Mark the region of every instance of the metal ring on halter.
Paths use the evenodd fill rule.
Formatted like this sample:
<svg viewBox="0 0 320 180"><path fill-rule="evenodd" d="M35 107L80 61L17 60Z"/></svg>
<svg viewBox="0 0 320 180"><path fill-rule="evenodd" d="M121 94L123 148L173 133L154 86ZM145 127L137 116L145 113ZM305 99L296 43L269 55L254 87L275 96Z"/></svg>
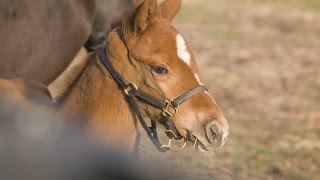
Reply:
<svg viewBox="0 0 320 180"><path fill-rule="evenodd" d="M167 149L174 151L174 152L178 152L182 150L186 147L187 141L188 140L184 138L184 143L180 148L176 149L172 148L171 144L172 142L172 138L170 138L167 145L163 145L160 147L166 150L169 150Z"/></svg>
<svg viewBox="0 0 320 180"><path fill-rule="evenodd" d="M172 130L164 130L165 133L168 134L166 133L171 133L172 134L171 139L174 138L172 139L177 139L178 137L177 133L176 135L175 132ZM170 136L169 135L169 137L170 137Z"/></svg>
<svg viewBox="0 0 320 180"><path fill-rule="evenodd" d="M125 90L124 88L124 93L127 95L129 95L129 93L132 89L137 90L138 90L138 89L137 85L131 82L130 83L129 81L128 86Z"/></svg>
<svg viewBox="0 0 320 180"><path fill-rule="evenodd" d="M193 148L196 149L196 144L197 146L198 139L196 138L194 142Z"/></svg>

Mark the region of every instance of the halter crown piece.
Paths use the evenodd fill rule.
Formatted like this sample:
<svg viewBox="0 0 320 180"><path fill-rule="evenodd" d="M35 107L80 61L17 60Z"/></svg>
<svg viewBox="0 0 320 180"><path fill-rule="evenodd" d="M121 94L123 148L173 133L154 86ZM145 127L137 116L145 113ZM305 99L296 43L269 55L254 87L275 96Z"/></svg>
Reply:
<svg viewBox="0 0 320 180"><path fill-rule="evenodd" d="M103 64L114 80L120 88L128 98L129 102L138 118L142 126L150 139L160 152L165 152L169 150L178 151L182 150L186 144L186 138L183 145L183 146L177 150L172 148L171 145L172 139L178 140L182 139L174 125L172 118L177 112L178 107L184 102L192 97L197 94L203 91L207 91L206 85L200 85L186 92L180 96L173 100L167 99L162 100L144 91L139 89L134 83L130 82L126 82L120 74L115 70L110 61L107 57L105 48L100 48L99 53L100 57ZM156 127L156 120L151 119L151 127L148 126L142 114L139 104L139 100L144 100L142 101L162 111L160 115L161 118L158 121L165 126L165 132L169 138L169 141L167 145L163 145L159 140Z"/></svg>

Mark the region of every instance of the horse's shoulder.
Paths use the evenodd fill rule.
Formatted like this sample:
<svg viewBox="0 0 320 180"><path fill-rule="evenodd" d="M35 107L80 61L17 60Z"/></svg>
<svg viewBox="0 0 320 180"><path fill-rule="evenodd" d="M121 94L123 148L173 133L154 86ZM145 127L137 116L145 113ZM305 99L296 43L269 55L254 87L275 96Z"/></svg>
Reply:
<svg viewBox="0 0 320 180"><path fill-rule="evenodd" d="M38 82L33 80L21 79L0 79L0 90L1 92L6 94L7 95L11 98L15 98L17 100L36 102L36 103L45 104L51 103L51 96L46 86Z"/></svg>
<svg viewBox="0 0 320 180"><path fill-rule="evenodd" d="M24 89L24 84L22 79L0 79L0 89L2 93L6 93L10 95L14 95L18 96L22 95L21 90Z"/></svg>

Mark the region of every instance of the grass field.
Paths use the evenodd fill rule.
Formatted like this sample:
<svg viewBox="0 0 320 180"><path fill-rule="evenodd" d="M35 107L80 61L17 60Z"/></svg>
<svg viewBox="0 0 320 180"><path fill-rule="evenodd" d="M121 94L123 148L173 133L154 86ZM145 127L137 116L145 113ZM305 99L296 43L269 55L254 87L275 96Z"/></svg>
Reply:
<svg viewBox="0 0 320 180"><path fill-rule="evenodd" d="M160 160L175 171L186 173L190 179L314 179L320 179L320 15L320 0L315 0L184 0L183 8L174 23L185 37L195 53L199 67L202 80L207 84L227 118L231 129L229 139L224 147L216 151L212 159L201 155L190 148L180 153L169 152L164 155L155 153L153 148L145 138L142 142L141 154L143 158L148 159Z"/></svg>

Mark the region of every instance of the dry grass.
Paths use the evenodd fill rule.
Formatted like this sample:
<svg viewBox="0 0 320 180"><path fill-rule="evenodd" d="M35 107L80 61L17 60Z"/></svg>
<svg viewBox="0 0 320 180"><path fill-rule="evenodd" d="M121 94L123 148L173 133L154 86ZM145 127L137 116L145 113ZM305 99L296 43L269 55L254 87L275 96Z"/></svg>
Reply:
<svg viewBox="0 0 320 180"><path fill-rule="evenodd" d="M168 152L165 156L153 153L154 149L147 144L142 151L146 159L160 157L165 159L165 164L173 167L177 170L188 172L189 176L199 179L210 179L214 177L220 179L319 179L320 165L320 6L319 0L266 0L262 1L254 0L185 0L182 10L175 23L178 28L186 38L196 54L203 81L210 86L210 90L221 107L231 126L231 133L226 146L216 152L215 158L209 160L190 150L177 154Z"/></svg>

